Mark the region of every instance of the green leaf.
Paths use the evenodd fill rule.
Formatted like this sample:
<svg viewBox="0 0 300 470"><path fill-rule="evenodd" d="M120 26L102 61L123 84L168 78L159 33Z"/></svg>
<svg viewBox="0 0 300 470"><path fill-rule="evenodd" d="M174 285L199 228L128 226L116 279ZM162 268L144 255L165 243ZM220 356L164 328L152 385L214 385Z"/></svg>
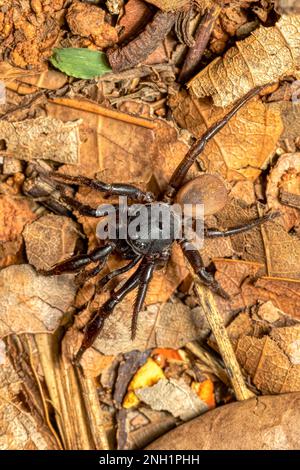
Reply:
<svg viewBox="0 0 300 470"><path fill-rule="evenodd" d="M84 48L59 48L54 49L52 57L50 59L52 65L69 76L85 79L90 79L111 71L106 56L103 52L95 51Z"/></svg>

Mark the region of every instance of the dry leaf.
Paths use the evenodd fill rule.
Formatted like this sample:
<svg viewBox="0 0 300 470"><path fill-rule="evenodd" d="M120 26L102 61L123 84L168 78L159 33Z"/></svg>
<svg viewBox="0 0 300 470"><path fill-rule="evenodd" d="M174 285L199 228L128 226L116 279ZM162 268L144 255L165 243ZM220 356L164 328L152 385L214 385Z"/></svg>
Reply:
<svg viewBox="0 0 300 470"><path fill-rule="evenodd" d="M284 189L295 194L300 194L300 153L292 153L290 154L285 154L280 157L275 166L271 170L268 179L266 191L266 195L269 208L273 210L279 210L281 214L280 222L284 227L288 231L300 223L299 211L295 209L282 204L279 198L281 189Z"/></svg>
<svg viewBox="0 0 300 470"><path fill-rule="evenodd" d="M28 201L24 199L1 195L0 198L0 266L3 267L13 264L17 264L23 259L21 254L23 243L21 234L26 224L32 222L36 217L32 210Z"/></svg>
<svg viewBox="0 0 300 470"><path fill-rule="evenodd" d="M190 309L181 302L177 300L163 305L156 304L148 306L144 311L140 312L136 339L132 342L130 328L132 316L133 296L129 296L116 307L113 313L107 320L102 331L94 343L94 348L104 354L109 355L114 355L137 349L143 351L150 348L159 347L169 347L177 349L190 341L195 340L201 336L204 323L204 318L199 309ZM74 354L74 349L80 345L81 333L79 336L78 329L82 328L88 320L89 316L86 312L81 315L76 317L75 325L67 334L65 340L65 347L70 355Z"/></svg>
<svg viewBox="0 0 300 470"><path fill-rule="evenodd" d="M217 299L218 303L223 314L254 305L259 301L266 302L271 299L273 304L282 311L296 319L300 317L300 281L295 279L265 277L260 277L264 270L264 266L259 263L231 260L219 259L214 261L217 270L216 274L216 278L225 290L231 297L230 303L221 299Z"/></svg>
<svg viewBox="0 0 300 470"><path fill-rule="evenodd" d="M295 234L286 232L279 222L272 222L263 227L263 234L268 271L268 276L296 279L300 279L300 238Z"/></svg>
<svg viewBox="0 0 300 470"><path fill-rule="evenodd" d="M48 270L54 265L72 256L74 252L78 239L79 227L72 219L62 216L48 214L41 217L33 223L27 225L23 233L28 261L38 270Z"/></svg>
<svg viewBox="0 0 300 470"><path fill-rule="evenodd" d="M141 0L129 0L124 6L124 14L119 21L118 25L122 27L123 29L120 34L119 39L119 43L122 43L130 39L138 34L138 33L152 17L151 7Z"/></svg>
<svg viewBox="0 0 300 470"><path fill-rule="evenodd" d="M240 179L246 177L254 180L266 166L275 152L277 143L283 130L279 111L264 104L259 100L252 100L244 106L214 138L207 146L199 158L200 163L204 165L207 171L211 173L217 172L227 179ZM181 92L170 100L174 118L181 128L187 129L198 138L205 132L207 128L224 116L228 110L212 106L209 100L197 100L185 92Z"/></svg>
<svg viewBox="0 0 300 470"><path fill-rule="evenodd" d="M0 338L13 333L19 334L26 332L35 333L42 332L46 333L53 332L59 325L61 319L74 300L75 288L72 275L63 275L55 277L48 277L37 275L33 268L28 265L19 265L15 266L10 266L0 271L0 296L2 300L0 307Z"/></svg>
<svg viewBox="0 0 300 470"><path fill-rule="evenodd" d="M1 152L3 156L13 157L24 160L41 159L49 159L63 163L69 163L74 164L78 163L79 157L79 142L78 127L80 122L64 122L48 117L45 118L41 117L36 119L30 119L19 122L0 121L0 128L1 138L5 143L5 150Z"/></svg>
<svg viewBox="0 0 300 470"><path fill-rule="evenodd" d="M251 33L251 36L242 41L237 42L235 46L228 50L223 57L218 57L202 71L187 84L194 94L199 98L211 95L216 106L228 106L256 86L266 85L294 73L300 64L300 15L283 15L274 27L262 27Z"/></svg>
<svg viewBox="0 0 300 470"><path fill-rule="evenodd" d="M49 430L41 420L36 417L33 412L28 411L28 405L24 399L24 384L16 372L10 359L7 358L5 364L0 364L0 450L57 450L57 446L55 441Z"/></svg>
<svg viewBox="0 0 300 470"><path fill-rule="evenodd" d="M235 324L239 322L239 317L231 323L228 329L229 336L233 341L236 356L240 364L250 377L255 386L264 394L271 394L291 392L300 390L300 324L284 327L274 327L270 324L270 331L263 334L261 323L249 317L248 331L242 332L238 335ZM231 334L232 329L233 330L233 338Z"/></svg>
<svg viewBox="0 0 300 470"><path fill-rule="evenodd" d="M139 399L155 410L164 410L170 412L174 417L178 417L184 421L187 421L203 413L208 410L207 404L199 398L195 392L182 380L170 379L162 379L155 385L149 387L137 390L135 392Z"/></svg>

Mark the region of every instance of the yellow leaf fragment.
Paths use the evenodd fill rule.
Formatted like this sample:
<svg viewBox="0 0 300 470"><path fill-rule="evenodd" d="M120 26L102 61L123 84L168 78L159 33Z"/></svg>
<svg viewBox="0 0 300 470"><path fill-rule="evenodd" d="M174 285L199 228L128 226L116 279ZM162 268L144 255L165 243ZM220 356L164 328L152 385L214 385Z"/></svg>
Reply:
<svg viewBox="0 0 300 470"><path fill-rule="evenodd" d="M199 99L208 95L212 97L215 105L224 107L231 104L254 87L266 85L296 72L300 65L300 15L283 15L274 27L261 27L253 32L249 37L242 41L237 42L235 46L228 50L224 56L217 58L189 82L188 86Z"/></svg>
<svg viewBox="0 0 300 470"><path fill-rule="evenodd" d="M135 390L151 386L157 383L161 379L165 378L164 372L158 364L150 357L146 362L136 373L133 378L128 387L128 391L124 399L123 404L123 408L130 408L137 405L140 401L134 392Z"/></svg>

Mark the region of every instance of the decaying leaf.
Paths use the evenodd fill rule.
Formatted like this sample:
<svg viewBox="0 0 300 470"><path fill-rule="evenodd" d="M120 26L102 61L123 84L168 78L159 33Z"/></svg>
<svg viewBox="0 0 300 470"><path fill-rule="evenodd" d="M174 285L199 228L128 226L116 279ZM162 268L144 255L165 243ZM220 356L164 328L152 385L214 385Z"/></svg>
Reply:
<svg viewBox="0 0 300 470"><path fill-rule="evenodd" d="M221 130L207 146L199 158L199 162L211 173L216 172L230 180L246 177L254 180L266 166L276 150L276 146L283 129L281 121L280 112L274 108L270 108L258 100L252 100L240 110L238 114ZM208 127L223 117L227 111L212 105L208 100L198 100L184 92L180 92L171 99L171 105L175 119L181 128L187 129L198 138L205 132Z"/></svg>
<svg viewBox="0 0 300 470"><path fill-rule="evenodd" d="M78 129L80 122L64 122L48 117L45 118L41 117L36 119L30 119L19 122L0 121L0 128L1 138L5 143L5 150L1 152L3 156L12 157L24 160L45 159L49 159L63 163L77 164L79 160L79 138Z"/></svg>
<svg viewBox="0 0 300 470"><path fill-rule="evenodd" d="M37 275L33 268L28 265L14 265L0 270L0 296L2 300L0 307L0 338L13 333L18 333L28 332L32 333L43 332L47 333L52 332L59 326L61 319L74 300L75 288L72 275L65 275L54 277L48 277Z"/></svg>
<svg viewBox="0 0 300 470"><path fill-rule="evenodd" d="M240 364L249 376L256 387L264 394L273 394L300 391L300 323L289 326L273 326L273 322L264 321L253 318L247 316L247 314L242 314L243 318L243 323L241 323L241 315L234 320L227 329L230 338L232 339L236 356ZM282 313L278 313L278 309L273 304L275 318ZM270 319L270 307L269 307L268 315ZM233 331L233 339L230 331Z"/></svg>
<svg viewBox="0 0 300 470"><path fill-rule="evenodd" d="M283 154L272 169L268 177L266 192L268 206L273 210L279 210L281 213L280 221L284 228L288 231L300 223L300 216L298 210L283 204L280 199L281 190L284 190L293 194L300 195L300 153Z"/></svg>
<svg viewBox="0 0 300 470"><path fill-rule="evenodd" d="M7 358L5 364L0 363L0 450L53 450L58 449L57 444L46 425L42 422L41 417L38 417L28 410L28 404L22 403L24 395L23 388L25 384L20 378L14 368L11 360Z"/></svg>
<svg viewBox="0 0 300 470"><path fill-rule="evenodd" d="M296 72L300 64L300 15L283 15L274 27L262 27L251 33L250 37L238 42L222 57L217 58L189 82L189 87L198 98L211 96L216 106L227 106L256 86L266 85Z"/></svg>
<svg viewBox="0 0 300 470"><path fill-rule="evenodd" d="M300 393L289 393L285 395L256 397L252 399L219 407L169 432L146 448L148 450L258 450L295 450L299 448L300 433L299 429L300 409Z"/></svg>
<svg viewBox="0 0 300 470"><path fill-rule="evenodd" d="M36 217L31 208L29 203L24 199L1 195L0 198L0 265L2 268L11 264L16 264L22 260L21 252L23 243L21 234L25 225L33 221Z"/></svg>
<svg viewBox="0 0 300 470"><path fill-rule="evenodd" d="M79 229L78 225L70 218L49 214L41 217L33 223L27 225L23 233L28 261L38 270L45 270L49 269L54 265L72 256L74 252L78 239Z"/></svg>
<svg viewBox="0 0 300 470"><path fill-rule="evenodd" d="M150 387L140 389L135 391L138 398L155 410L162 410L169 411L173 416L178 417L184 421L187 421L208 410L207 404L199 398L195 392L182 380L170 379L160 379L157 384Z"/></svg>
<svg viewBox="0 0 300 470"><path fill-rule="evenodd" d="M94 343L94 348L104 354L110 355L114 355L137 349L143 351L155 347L164 347L179 348L189 341L195 340L201 336L204 323L204 317L198 309L190 309L181 302L177 300L163 305L156 304L148 306L144 311L140 312L136 339L132 342L131 337L130 328L132 316L132 305L133 297L129 295L120 305L116 307L112 315L107 320L102 331ZM74 345L79 348L78 334L77 330L83 327L88 320L89 316L85 313L76 318L74 329L69 331L66 340L65 346L70 352L70 354L74 354Z"/></svg>
<svg viewBox="0 0 300 470"><path fill-rule="evenodd" d="M229 311L233 311L254 305L259 301L266 302L271 299L273 304L282 311L296 319L299 319L300 305L300 281L297 279L279 278L263 276L264 270L264 266L260 263L237 261L239 260L213 260L217 269L216 278L231 297L230 303L221 299L217 299L224 313Z"/></svg>

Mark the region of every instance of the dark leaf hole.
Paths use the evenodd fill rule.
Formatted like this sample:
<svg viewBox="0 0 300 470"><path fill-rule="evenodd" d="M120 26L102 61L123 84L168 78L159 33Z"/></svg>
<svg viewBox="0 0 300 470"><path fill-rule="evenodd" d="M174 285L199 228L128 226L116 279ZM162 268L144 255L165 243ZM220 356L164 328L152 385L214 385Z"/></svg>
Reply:
<svg viewBox="0 0 300 470"><path fill-rule="evenodd" d="M7 149L7 145L6 140L2 139L0 139L0 151L6 151Z"/></svg>

